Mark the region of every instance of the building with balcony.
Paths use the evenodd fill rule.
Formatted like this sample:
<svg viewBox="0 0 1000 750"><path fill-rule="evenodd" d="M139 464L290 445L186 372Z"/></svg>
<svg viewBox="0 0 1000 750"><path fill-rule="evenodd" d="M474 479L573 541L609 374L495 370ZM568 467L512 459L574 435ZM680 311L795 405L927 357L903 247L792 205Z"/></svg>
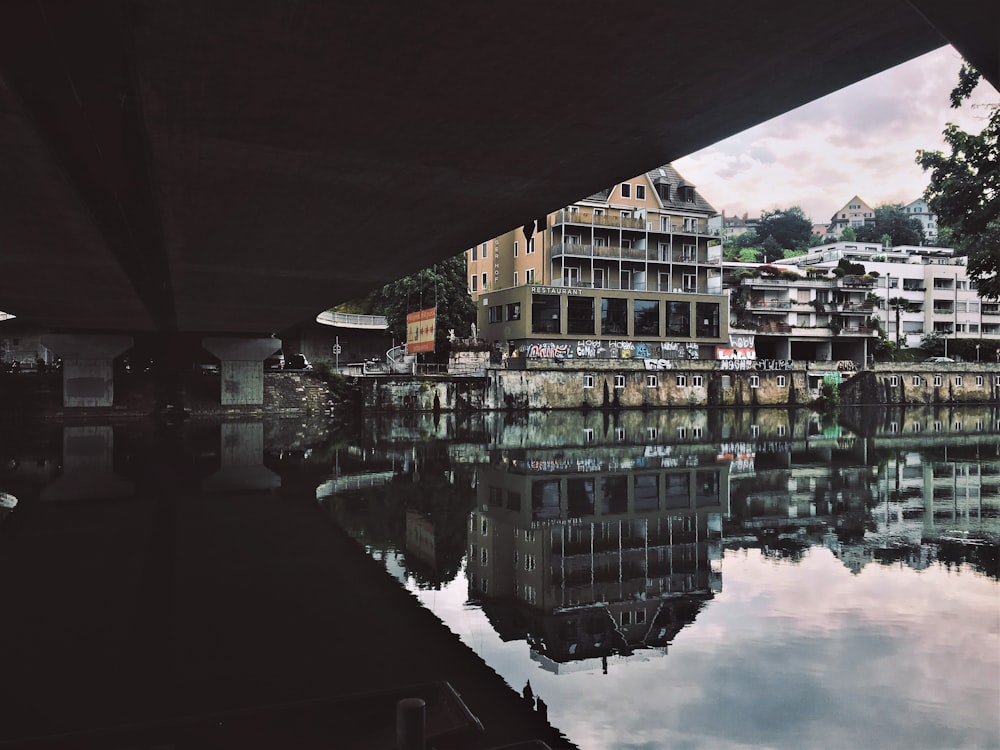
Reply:
<svg viewBox="0 0 1000 750"><path fill-rule="evenodd" d="M644 340L659 347L668 340L687 352L703 352L685 356L714 358L714 347L728 341L728 299L723 290L721 229L708 223L718 212L668 164L602 191L468 250L469 292L479 305L479 335L506 352L544 341L611 339Z"/></svg>
<svg viewBox="0 0 1000 750"><path fill-rule="evenodd" d="M767 266L735 263L724 263L726 286L732 288L730 332L735 335L754 336L757 357L814 361L853 361L859 366L870 359L880 326L899 348L919 348L924 335L936 333L948 339L972 339L983 348L982 357L990 356L1000 345L1000 302L979 299L974 280L969 279L963 257L955 257L953 249L923 246L899 246L887 249L876 243L838 242L810 249L810 253ZM839 276L832 274L842 260L864 266L865 274Z"/></svg>

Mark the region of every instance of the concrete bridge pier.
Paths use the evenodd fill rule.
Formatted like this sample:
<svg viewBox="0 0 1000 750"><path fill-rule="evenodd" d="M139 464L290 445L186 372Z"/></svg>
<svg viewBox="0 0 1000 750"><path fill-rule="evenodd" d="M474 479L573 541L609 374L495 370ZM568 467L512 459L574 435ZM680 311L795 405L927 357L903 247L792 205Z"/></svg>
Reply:
<svg viewBox="0 0 1000 750"><path fill-rule="evenodd" d="M219 470L205 479L202 487L206 492L221 493L227 492L273 490L279 489L281 485L280 476L264 466L264 450L263 423L259 421L247 422L223 423L220 427L220 450L221 460Z"/></svg>
<svg viewBox="0 0 1000 750"><path fill-rule="evenodd" d="M64 407L111 407L114 401L113 362L115 358L133 346L133 340L130 336L116 335L52 334L41 338L42 344L62 358L63 402Z"/></svg>
<svg viewBox="0 0 1000 750"><path fill-rule="evenodd" d="M220 398L222 406L237 405L263 405L263 361L282 348L282 340L274 338L203 338L202 343L203 348L219 359L221 380Z"/></svg>

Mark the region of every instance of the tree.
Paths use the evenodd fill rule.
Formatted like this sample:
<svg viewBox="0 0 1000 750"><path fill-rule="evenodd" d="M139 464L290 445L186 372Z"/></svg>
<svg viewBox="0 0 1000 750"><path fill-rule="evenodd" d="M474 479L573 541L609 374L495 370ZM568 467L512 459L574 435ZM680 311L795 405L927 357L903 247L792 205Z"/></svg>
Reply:
<svg viewBox="0 0 1000 750"><path fill-rule="evenodd" d="M857 239L856 232L852 226L845 227L840 236L841 241L856 241Z"/></svg>
<svg viewBox="0 0 1000 750"><path fill-rule="evenodd" d="M892 246L905 245L921 245L925 240L923 228L919 220L904 213L899 206L883 205L874 209L875 217L874 223L867 223L856 230L856 240L866 242L882 242L885 236L889 236Z"/></svg>
<svg viewBox="0 0 1000 750"><path fill-rule="evenodd" d="M801 250L809 247L812 234L812 222L800 207L794 206L787 209L762 213L756 230L759 237L766 238L770 236L775 242L780 250Z"/></svg>
<svg viewBox="0 0 1000 750"><path fill-rule="evenodd" d="M950 149L948 156L939 151L918 150L916 161L926 171L931 171L930 182L924 196L933 211L937 214L939 223L951 228L955 248L968 256L967 272L977 283L979 297L1000 300L1000 158L997 153L1000 142L1000 106L993 104L985 126L979 134L968 133L949 122L944 131L944 138ZM951 95L952 107L957 108L969 97L979 79L979 74L971 66L963 64L960 80Z"/></svg>
<svg viewBox="0 0 1000 750"><path fill-rule="evenodd" d="M461 253L446 260L386 285L370 294L366 299L366 306L372 313L386 316L390 331L399 341L406 341L406 314L425 308L437 306L435 348L436 352L447 352L450 348L448 344L448 331L453 328L459 336L467 335L476 319L476 308L467 291L467 267L465 253Z"/></svg>
<svg viewBox="0 0 1000 750"><path fill-rule="evenodd" d="M889 299L888 304L890 309L895 310L896 342L896 350L899 351L900 347L900 318L901 312L911 310L911 303L907 298L898 296Z"/></svg>

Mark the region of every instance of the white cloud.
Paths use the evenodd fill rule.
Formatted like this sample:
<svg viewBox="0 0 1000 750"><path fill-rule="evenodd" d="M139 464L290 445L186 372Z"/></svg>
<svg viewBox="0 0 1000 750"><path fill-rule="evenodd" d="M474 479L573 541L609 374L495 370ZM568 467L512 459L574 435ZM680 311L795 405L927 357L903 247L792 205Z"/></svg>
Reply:
<svg viewBox="0 0 1000 750"><path fill-rule="evenodd" d="M950 109L948 96L957 81L961 58L953 48L945 47L822 98L675 162L677 168L718 211L755 216L762 211L799 205L816 222L824 222L855 194L874 206L912 200L923 194L928 178L915 161L918 149L945 150L941 133L950 121L969 131L978 131L986 121L980 105L1000 99L989 84L980 84L971 101L959 110Z"/></svg>

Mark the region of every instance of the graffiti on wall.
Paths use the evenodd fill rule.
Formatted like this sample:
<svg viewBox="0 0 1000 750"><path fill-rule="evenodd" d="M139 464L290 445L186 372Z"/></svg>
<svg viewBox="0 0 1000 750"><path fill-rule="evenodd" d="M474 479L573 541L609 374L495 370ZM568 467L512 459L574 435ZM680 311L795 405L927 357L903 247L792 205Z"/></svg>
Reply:
<svg viewBox="0 0 1000 750"><path fill-rule="evenodd" d="M616 340L580 339L574 342L563 342L541 341L522 344L517 349L525 357L537 359L550 358L566 359L573 358L606 359L634 359L697 360L699 351L697 343L668 341L658 342L647 342L627 340Z"/></svg>

